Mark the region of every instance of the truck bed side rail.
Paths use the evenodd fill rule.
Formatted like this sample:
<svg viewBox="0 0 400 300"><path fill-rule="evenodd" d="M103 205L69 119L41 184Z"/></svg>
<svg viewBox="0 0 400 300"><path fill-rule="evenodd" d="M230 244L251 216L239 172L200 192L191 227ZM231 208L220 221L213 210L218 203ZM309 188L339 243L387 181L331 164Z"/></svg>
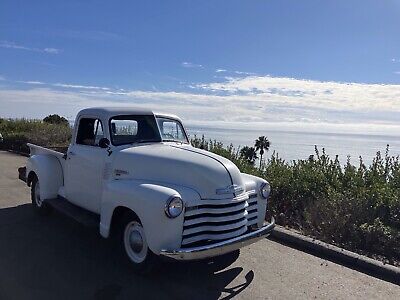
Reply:
<svg viewBox="0 0 400 300"><path fill-rule="evenodd" d="M58 158L63 158L64 156L64 154L60 152L50 149L44 147L29 143L27 143L27 145L30 149L30 156L41 154L50 154L55 156Z"/></svg>

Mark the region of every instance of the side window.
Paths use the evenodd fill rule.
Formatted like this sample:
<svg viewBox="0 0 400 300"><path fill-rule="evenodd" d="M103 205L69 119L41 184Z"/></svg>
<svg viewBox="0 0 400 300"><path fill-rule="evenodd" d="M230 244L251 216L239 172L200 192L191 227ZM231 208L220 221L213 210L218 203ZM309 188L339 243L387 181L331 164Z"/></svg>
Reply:
<svg viewBox="0 0 400 300"><path fill-rule="evenodd" d="M177 136L179 133L177 128L177 124L175 122L171 122L165 121L162 124L162 131L163 137L166 137L177 138Z"/></svg>
<svg viewBox="0 0 400 300"><path fill-rule="evenodd" d="M176 121L162 118L158 118L158 121L159 125L162 135L163 140L168 140L181 141L185 142L187 141L181 125Z"/></svg>
<svg viewBox="0 0 400 300"><path fill-rule="evenodd" d="M104 137L103 127L101 122L99 119L89 118L83 118L81 119L80 119L78 131L76 141L77 144L92 146L98 146L100 139Z"/></svg>

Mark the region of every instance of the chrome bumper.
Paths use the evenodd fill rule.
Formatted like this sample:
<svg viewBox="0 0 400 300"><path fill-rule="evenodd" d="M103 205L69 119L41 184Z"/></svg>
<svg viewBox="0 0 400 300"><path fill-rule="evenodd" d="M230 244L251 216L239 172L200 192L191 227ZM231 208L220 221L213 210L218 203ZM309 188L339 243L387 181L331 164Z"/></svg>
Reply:
<svg viewBox="0 0 400 300"><path fill-rule="evenodd" d="M275 221L272 216L271 222L259 229L249 233L227 240L209 245L197 247L174 250L161 250L160 255L171 258L177 260L194 260L217 256L234 251L238 249L251 244L269 235L275 226Z"/></svg>

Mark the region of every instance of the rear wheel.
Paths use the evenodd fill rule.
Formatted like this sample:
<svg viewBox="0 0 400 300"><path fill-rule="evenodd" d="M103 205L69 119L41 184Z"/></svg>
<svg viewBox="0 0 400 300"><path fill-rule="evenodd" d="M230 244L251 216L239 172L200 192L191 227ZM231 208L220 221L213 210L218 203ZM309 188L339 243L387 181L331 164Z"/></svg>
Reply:
<svg viewBox="0 0 400 300"><path fill-rule="evenodd" d="M124 252L125 256L131 265L135 272L142 273L148 273L152 271L157 263L157 259L156 255L152 252L148 246L146 238L144 229L139 219L132 213L126 213L122 219L122 225L120 231L120 242Z"/></svg>
<svg viewBox="0 0 400 300"><path fill-rule="evenodd" d="M31 186L31 198L33 206L36 212L37 212L42 215L46 215L50 213L51 212L51 208L48 204L44 202L40 195L40 184L38 178L35 176L32 181Z"/></svg>

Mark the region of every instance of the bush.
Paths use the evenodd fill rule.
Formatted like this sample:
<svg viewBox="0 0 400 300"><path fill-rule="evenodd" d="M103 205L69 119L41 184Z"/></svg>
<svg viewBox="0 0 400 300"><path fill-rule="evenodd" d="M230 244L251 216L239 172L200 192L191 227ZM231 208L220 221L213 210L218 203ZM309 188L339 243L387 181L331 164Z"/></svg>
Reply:
<svg viewBox="0 0 400 300"><path fill-rule="evenodd" d="M72 135L72 131L69 125L68 126L57 124L52 124L36 120L32 120L20 119L16 120L6 119L0 119L0 131L3 136L3 143L0 143L0 149L5 150L10 150L19 151L25 153L29 153L29 150L25 143L33 143L42 146L53 148L61 147L62 148L68 147Z"/></svg>
<svg viewBox="0 0 400 300"><path fill-rule="evenodd" d="M26 144L28 141L25 136L17 133L15 134L11 134L6 136L6 137L0 145L0 149L17 151L18 152L29 153L29 149Z"/></svg>
<svg viewBox="0 0 400 300"><path fill-rule="evenodd" d="M68 120L63 117L60 116L56 114L55 114L47 116L43 120L43 122L47 123L52 124L60 125L69 126L69 124Z"/></svg>

